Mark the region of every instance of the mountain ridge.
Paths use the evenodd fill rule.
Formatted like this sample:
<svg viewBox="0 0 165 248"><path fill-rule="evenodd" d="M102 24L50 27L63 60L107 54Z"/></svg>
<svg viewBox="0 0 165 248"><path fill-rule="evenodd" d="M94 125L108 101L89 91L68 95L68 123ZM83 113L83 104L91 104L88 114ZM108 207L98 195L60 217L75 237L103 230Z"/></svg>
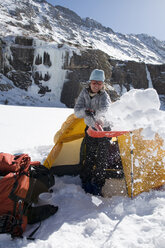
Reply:
<svg viewBox="0 0 165 248"><path fill-rule="evenodd" d="M54 6L44 0L8 0L4 1L0 0L0 8L1 12L0 19L1 23L0 32L1 37L22 35L27 37L28 36L45 41L58 43L67 43L73 46L77 46L81 49L85 48L98 49L105 52L114 59L127 60L155 64L161 64L165 63L165 41L161 41L154 37L146 34L127 34L127 35L115 32L110 27L105 27L100 23L88 17L83 19L73 11L67 8L58 5Z"/></svg>

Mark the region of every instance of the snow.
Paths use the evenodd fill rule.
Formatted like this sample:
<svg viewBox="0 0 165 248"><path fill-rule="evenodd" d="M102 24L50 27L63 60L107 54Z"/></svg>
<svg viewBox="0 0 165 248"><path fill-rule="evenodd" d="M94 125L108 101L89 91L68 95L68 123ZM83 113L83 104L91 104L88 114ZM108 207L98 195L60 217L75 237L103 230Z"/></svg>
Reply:
<svg viewBox="0 0 165 248"><path fill-rule="evenodd" d="M0 72L0 84L8 84L12 86L9 91L0 91L0 103L4 103L7 99L8 104L13 105L13 98L15 98L15 94L17 94L17 104L20 105L36 106L57 107L65 107L65 104L60 102L61 93L63 88L64 83L67 82L67 74L70 70L64 69L65 60L67 60L69 65L70 61L74 51L79 56L80 52L77 48L68 46L69 45L64 45L60 48L58 48L58 45L52 42L51 44L40 40L34 39L33 44L34 49L35 47L34 53L34 57L33 64L31 72L33 74L32 81L32 85L28 87L27 91L16 88L11 80L10 80L2 74ZM13 69L9 62L12 58L10 47L11 46L7 46L5 53L5 64L10 70L14 70ZM39 85L34 81L35 75L37 72L39 77L43 77L40 81ZM49 91L44 94L42 93L38 93L40 89L42 83L42 87L46 87ZM17 44L13 46L17 46ZM47 57L47 59L44 58ZM44 78L47 77L47 79Z"/></svg>
<svg viewBox="0 0 165 248"><path fill-rule="evenodd" d="M56 42L56 44L62 44L67 43L84 48L88 48L99 49L103 51L113 58L120 60L130 60L152 64L162 64L165 60L165 42L157 40L156 38L144 34L134 35L136 34L123 35L119 33L116 33L109 29L107 29L100 24L93 20L88 18L84 20L77 16L77 18L68 10L60 10L46 2L17 0L0 0L0 9L1 7L0 20L1 24L0 29L0 36L4 38L9 36L22 35L29 37L34 37L43 40ZM34 28L29 30L26 26L32 23ZM21 8L20 15L15 15ZM88 24L90 19L90 25Z"/></svg>
<svg viewBox="0 0 165 248"><path fill-rule="evenodd" d="M33 147L42 146L53 146L53 139L54 135L58 129L60 129L61 125L65 120L67 115L68 115L74 111L71 109L66 109L64 110L60 108L44 108L40 107L40 108L31 107L9 106L1 105L1 116L5 117L0 119L1 131L0 137L4 136L3 137L3 141L0 146L0 151L7 152L11 152L13 151L17 153L21 147L22 149L31 148L33 143ZM9 142L10 138L15 139L13 136L15 132L16 140L10 141L10 145ZM34 154L29 154L32 156ZM46 132L43 131L46 130ZM60 122L59 120L60 117ZM2 129L3 126L3 131Z"/></svg>
<svg viewBox="0 0 165 248"><path fill-rule="evenodd" d="M55 107L66 107L60 100L63 85L67 82L71 56L75 53L78 55L85 49L99 49L105 52L112 58L126 61L130 60L135 61L153 64L164 64L165 47L165 43L160 41L153 37L144 34L138 35L124 35L108 30L100 24L91 19L82 20L80 17L76 17L65 9L61 10L43 1L7 0L6 1L0 0L0 36L3 42L9 45L4 48L5 55L3 63L9 70L9 75L13 68L9 61L13 59L10 47L19 46L26 49L29 46L22 46L14 43L15 36L23 35L26 37L33 37L34 41L32 47L35 54L31 72L33 76L36 73L43 78L38 81L32 77L32 85L28 87L27 91L16 88L10 80L0 73L0 85L2 81L14 86L7 91L0 91L0 103L3 104L7 102L7 104L13 105L15 94L17 94L17 105L30 106ZM114 87L120 96L128 90L123 86L114 84ZM153 85L150 74L146 65L146 71L148 82L148 87L153 89ZM45 52L50 58L51 66L44 65L44 56ZM35 61L38 56L43 59L41 64L36 64ZM160 98L162 106L161 108L164 109L164 98L163 94ZM24 25L30 25L32 21L34 29L25 28ZM81 25L76 24L81 20ZM120 66L124 65L121 62Z"/></svg>
<svg viewBox="0 0 165 248"><path fill-rule="evenodd" d="M53 216L42 222L41 226L34 236L36 239L32 241L25 239L38 224L32 225L28 225L23 239L19 239L11 240L10 236L6 234L0 234L0 247L17 248L52 248L56 247L61 248L124 248L128 247L133 248L164 248L165 240L165 222L164 218L165 208L165 190L145 192L139 195L132 200L128 197L114 196L111 198L96 197L89 194L85 194L81 187L80 178L76 177L65 176L60 178L56 177L56 182L53 187L52 200L55 205L60 206L58 212ZM1 136L0 149L1 152L18 153L28 153L31 157L33 161L36 160L43 162L53 145L53 139L54 135L68 116L73 113L73 109L61 108L25 107L0 105L0 111L1 115L0 124L0 138ZM116 118L112 118L113 124L113 129L119 128L128 130L141 127L143 126L146 137L150 138L154 132L158 132L165 141L165 131L164 127L165 119L165 112L159 110L160 104L156 91L153 89L145 90L132 90L124 94L119 101L113 103L110 110ZM135 166L138 166L138 160L135 160Z"/></svg>
<svg viewBox="0 0 165 248"><path fill-rule="evenodd" d="M159 133L161 137L165 138L165 129L164 125L165 117L165 112L160 110L160 103L158 95L155 89L149 88L145 90L140 89L140 90L133 89L121 96L120 100L117 101L112 104L109 111L108 116L109 121L112 122L112 130L132 130L140 128L144 128L143 132L143 136L147 139L151 139L155 136L155 132Z"/></svg>
<svg viewBox="0 0 165 248"><path fill-rule="evenodd" d="M146 71L148 82L148 88L154 88L152 82L151 76L147 66L146 67Z"/></svg>
<svg viewBox="0 0 165 248"><path fill-rule="evenodd" d="M68 55L68 65L73 53L73 51L78 54L78 50L74 48L69 48L68 46L64 46L64 47L59 49L57 45L58 44L52 44L54 43L48 45L46 42L42 42L38 40L34 41L36 47L33 65L33 73L38 72L44 79L45 75L49 75L50 77L51 78L46 81L42 81L42 86L47 86L52 91L46 97L46 101L50 100L51 101L55 100L54 101L54 106L58 106L57 105L60 101L61 92L63 87L63 85L67 80L67 74L68 70L63 69L66 56ZM45 64L44 63L44 55L45 53L48 57L49 55L51 65L49 66ZM34 93L34 89L35 87L37 92L38 87L34 82L28 91L33 94ZM41 64L37 65L36 64L35 62L38 57L41 59ZM64 104L62 105L61 103L61 106L65 106Z"/></svg>

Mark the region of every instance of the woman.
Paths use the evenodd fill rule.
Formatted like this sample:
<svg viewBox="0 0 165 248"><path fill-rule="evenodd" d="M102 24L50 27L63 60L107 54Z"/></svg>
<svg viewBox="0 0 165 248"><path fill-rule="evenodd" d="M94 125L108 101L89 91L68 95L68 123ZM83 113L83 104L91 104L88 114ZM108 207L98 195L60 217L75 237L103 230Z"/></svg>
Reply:
<svg viewBox="0 0 165 248"><path fill-rule="evenodd" d="M85 130L86 158L81 170L80 175L82 182L82 186L86 192L91 193L95 195L101 195L101 189L105 182L105 169L108 165L108 159L106 155L108 152L110 139L106 138L93 138L89 136L86 132L89 126L97 129L101 125L104 130L110 130L110 125L106 118L107 111L110 106L111 102L110 98L105 89L104 81L105 79L104 71L96 69L92 71L89 79L89 83L88 87L83 89L80 94L77 100L74 108L75 114L78 118L83 118L87 126Z"/></svg>

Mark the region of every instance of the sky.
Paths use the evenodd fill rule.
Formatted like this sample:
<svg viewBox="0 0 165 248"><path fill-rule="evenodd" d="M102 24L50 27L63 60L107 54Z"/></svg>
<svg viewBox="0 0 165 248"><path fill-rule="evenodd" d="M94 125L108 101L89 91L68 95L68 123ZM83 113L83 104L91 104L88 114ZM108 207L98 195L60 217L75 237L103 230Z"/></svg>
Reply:
<svg viewBox="0 0 165 248"><path fill-rule="evenodd" d="M124 34L131 34L129 33L137 34L144 33L156 37L157 39L165 41L164 22L165 24L165 0L80 0L46 0L53 5L60 5L74 11L82 18L89 17L99 22L103 25L112 29L116 32Z"/></svg>

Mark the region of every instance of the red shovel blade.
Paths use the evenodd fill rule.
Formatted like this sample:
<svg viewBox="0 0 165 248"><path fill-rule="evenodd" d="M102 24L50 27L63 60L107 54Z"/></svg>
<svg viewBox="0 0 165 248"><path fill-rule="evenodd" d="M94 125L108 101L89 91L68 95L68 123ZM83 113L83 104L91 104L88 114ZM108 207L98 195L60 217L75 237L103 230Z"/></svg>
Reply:
<svg viewBox="0 0 165 248"><path fill-rule="evenodd" d="M95 130L91 127L89 127L87 131L88 135L95 138L110 137L115 137L125 134L130 132L128 131L101 131L104 129L96 131L97 130Z"/></svg>

